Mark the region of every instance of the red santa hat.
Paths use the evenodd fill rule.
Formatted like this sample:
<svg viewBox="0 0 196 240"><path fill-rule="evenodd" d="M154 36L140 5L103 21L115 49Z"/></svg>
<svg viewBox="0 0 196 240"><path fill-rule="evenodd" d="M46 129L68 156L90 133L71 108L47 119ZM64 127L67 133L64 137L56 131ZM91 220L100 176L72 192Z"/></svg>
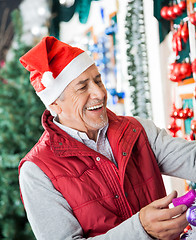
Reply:
<svg viewBox="0 0 196 240"><path fill-rule="evenodd" d="M21 64L30 72L30 79L31 83L35 90L37 94L45 105L48 106L56 100L64 90L69 83L76 78L89 67L94 64L93 59L85 52L81 49L74 47L60 41L53 37L48 37L43 38L41 42L39 43L24 55L20 59Z"/></svg>

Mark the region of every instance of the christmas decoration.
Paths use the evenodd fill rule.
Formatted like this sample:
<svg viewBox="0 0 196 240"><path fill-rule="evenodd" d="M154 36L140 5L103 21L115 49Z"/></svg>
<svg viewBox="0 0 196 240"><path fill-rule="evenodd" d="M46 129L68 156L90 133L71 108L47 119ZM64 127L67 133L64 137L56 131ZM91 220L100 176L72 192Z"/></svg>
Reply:
<svg viewBox="0 0 196 240"><path fill-rule="evenodd" d="M57 38L59 38L59 26L62 21L66 22L70 21L74 14L77 13L78 13L78 15L80 23L85 24L87 23L88 18L92 1L99 1L97 0L72 0L70 5L66 3L70 1L62 0L52 0L52 16L53 14L54 18L52 18L50 26L50 35L52 35Z"/></svg>
<svg viewBox="0 0 196 240"><path fill-rule="evenodd" d="M127 52L128 70L128 75L130 87L130 96L132 103L131 111L134 117L135 115L145 118L151 117L151 108L150 91L148 73L148 65L146 44L145 31L144 21L143 4L143 0L133 1L129 0L127 7L126 22L125 26L126 30Z"/></svg>
<svg viewBox="0 0 196 240"><path fill-rule="evenodd" d="M189 35L188 29L188 25L187 22L184 22L184 23L181 29L180 33L181 37L185 43L187 42Z"/></svg>
<svg viewBox="0 0 196 240"><path fill-rule="evenodd" d="M179 63L175 62L170 65L169 79L174 82L179 82L186 78L191 76L192 72L191 64L190 63L182 62L184 63Z"/></svg>
<svg viewBox="0 0 196 240"><path fill-rule="evenodd" d="M189 14L189 15L188 18L189 16L189 21L194 25L196 26L196 12Z"/></svg>
<svg viewBox="0 0 196 240"><path fill-rule="evenodd" d="M192 72L195 73L196 73L196 59L194 59L192 63L192 67L191 65L192 69Z"/></svg>
<svg viewBox="0 0 196 240"><path fill-rule="evenodd" d="M172 134L173 137L176 137L177 132L182 128L178 126L176 122L176 121L175 117L170 125L168 125L168 129Z"/></svg>
<svg viewBox="0 0 196 240"><path fill-rule="evenodd" d="M196 66L195 55L195 28L190 24L196 25L196 16L194 12L196 5L196 0L186 0L168 1L160 1L161 9L159 7L160 14L162 18L157 18L159 21L159 27L163 20L169 23L168 27L172 34L172 40L171 45L173 52L171 57L176 59L169 65L169 72L168 76L169 80L174 81L173 85L178 95L174 98L179 105L182 100L182 107L176 108L174 102L171 116L172 120L172 124L169 125L168 128L173 136L179 136L189 140L196 140L196 117L193 120L195 108L195 97L191 85L195 79ZM189 182L185 190L188 191L192 189L188 194L178 199L179 204L184 204L188 206L187 219L192 225L188 225L184 230L184 232L179 239L196 240L196 219L196 207L191 206L195 204L196 196L195 191L196 183ZM189 200L189 196L193 193L192 197ZM181 126L180 132L178 135L178 130ZM174 206L177 206L174 199ZM162 32L160 32L161 37Z"/></svg>
<svg viewBox="0 0 196 240"><path fill-rule="evenodd" d="M174 30L172 41L172 47L173 51L177 54L175 55L178 56L179 52L183 50L182 40L183 40L185 44L186 43L188 39L189 35L187 22L185 21L184 23L183 21L178 25L174 25L177 26L177 30Z"/></svg>
<svg viewBox="0 0 196 240"><path fill-rule="evenodd" d="M183 119L192 118L193 116L193 110L187 107L186 106L183 110L183 108L179 108L179 109L175 107L175 104L173 104L173 108L172 112L170 116L173 118L179 119Z"/></svg>
<svg viewBox="0 0 196 240"><path fill-rule="evenodd" d="M194 202L196 197L196 193L195 190L191 190L184 195L180 197L176 198L173 199L172 202L174 206L175 207L179 205L183 205L182 204L187 206L187 208L191 207Z"/></svg>
<svg viewBox="0 0 196 240"><path fill-rule="evenodd" d="M173 20L179 16L182 15L183 12L186 8L186 1L184 0L182 1L181 1L177 4L166 6L165 6L162 8L160 13L161 17L165 19L170 21Z"/></svg>
<svg viewBox="0 0 196 240"><path fill-rule="evenodd" d="M186 212L186 218L190 225L189 225L184 229L184 233L181 237L180 239L188 240L192 240L196 239L196 201L196 191L192 189L192 190L189 191L184 195L180 197L176 198L172 200L173 204L175 207L181 205L181 204L186 205L188 209Z"/></svg>
<svg viewBox="0 0 196 240"><path fill-rule="evenodd" d="M196 206L191 206L187 211L186 216L187 220L192 226L196 226Z"/></svg>
<svg viewBox="0 0 196 240"><path fill-rule="evenodd" d="M14 11L13 16L14 30L15 28L14 43L12 49L10 49L10 58L6 61L4 65L0 70L1 81L0 82L0 134L0 239L24 240L28 239L31 240L35 239L32 233L30 226L27 221L23 205L21 201L18 182L18 164L21 159L32 147L36 142L42 132L42 128L40 122L41 115L44 109L44 107L36 95L29 81L29 74L22 66L19 61L19 58L33 46L28 46L21 41L22 29L22 22L19 11Z"/></svg>
<svg viewBox="0 0 196 240"><path fill-rule="evenodd" d="M177 109L174 102L173 104L173 108L172 112L170 116L171 116L172 120L171 124L169 124L167 128L168 128L168 129L171 133L173 137L176 137L177 136L177 132L182 129L181 128L177 123L177 119L185 120L189 118L191 119L193 116L193 110L190 108L186 106L183 108L184 107L178 108Z"/></svg>

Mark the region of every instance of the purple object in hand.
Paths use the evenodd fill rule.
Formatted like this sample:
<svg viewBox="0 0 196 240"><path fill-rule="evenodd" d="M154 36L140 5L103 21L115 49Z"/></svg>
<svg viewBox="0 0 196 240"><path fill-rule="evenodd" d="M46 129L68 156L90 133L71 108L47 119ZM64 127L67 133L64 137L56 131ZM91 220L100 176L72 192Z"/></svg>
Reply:
<svg viewBox="0 0 196 240"><path fill-rule="evenodd" d="M173 199L172 202L175 207L179 205L183 205L182 204L187 206L187 208L191 207L191 206L194 202L196 198L196 191L194 190L190 190L189 192L184 195L180 197L176 198Z"/></svg>
<svg viewBox="0 0 196 240"><path fill-rule="evenodd" d="M196 206L192 206L187 210L186 214L186 218L189 223L194 226L196 226Z"/></svg>

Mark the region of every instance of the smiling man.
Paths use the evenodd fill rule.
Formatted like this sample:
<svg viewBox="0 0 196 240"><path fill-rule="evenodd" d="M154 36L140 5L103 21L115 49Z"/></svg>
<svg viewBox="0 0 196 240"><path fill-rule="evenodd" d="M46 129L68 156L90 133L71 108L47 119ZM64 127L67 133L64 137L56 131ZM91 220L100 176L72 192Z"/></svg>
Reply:
<svg viewBox="0 0 196 240"><path fill-rule="evenodd" d="M88 137L96 142L98 130L102 128L107 125L108 121L106 109L107 97L107 93L105 88L102 82L100 73L99 73L97 68L94 64L91 66L70 83L69 84L58 99L48 107L58 114L59 121L61 124L77 130L83 132L87 133Z"/></svg>
<svg viewBox="0 0 196 240"><path fill-rule="evenodd" d="M64 43L52 37L44 37L41 42L20 58L21 63L30 73L30 81L36 92L48 110L43 113L42 122L45 131L38 142L26 156L21 161L19 167L19 177L21 194L29 222L35 235L38 240L69 240L74 239L113 240L158 239L171 240L177 238L186 226L186 205L168 208L169 205L177 195L175 191L167 197L161 175L165 174L191 180L196 182L196 166L195 162L196 150L195 142L189 142L180 138L174 138L167 134L165 130L157 128L152 121L136 118L116 115L106 108L107 100L107 92L102 82L100 74L92 59L82 50Z"/></svg>

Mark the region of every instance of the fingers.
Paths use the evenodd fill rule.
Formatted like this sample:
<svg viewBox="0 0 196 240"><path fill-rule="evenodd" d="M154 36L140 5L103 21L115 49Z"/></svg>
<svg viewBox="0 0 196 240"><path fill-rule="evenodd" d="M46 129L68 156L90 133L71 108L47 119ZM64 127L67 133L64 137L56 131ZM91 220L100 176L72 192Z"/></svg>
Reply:
<svg viewBox="0 0 196 240"><path fill-rule="evenodd" d="M188 223L186 220L186 213L183 213L183 214L179 216L174 219L172 219L167 221L163 221L162 220L161 225L157 223L156 228L156 234L154 231L153 235L157 237L156 238L164 240L168 239L169 240L176 239L174 238L179 237L180 233L182 233L185 228L188 224Z"/></svg>
<svg viewBox="0 0 196 240"><path fill-rule="evenodd" d="M166 231L171 231L172 233L172 230L179 229L179 231L183 231L184 229L188 224L187 220L186 219L186 213L184 213L182 214L177 217L169 219L170 220L161 221L161 227Z"/></svg>
<svg viewBox="0 0 196 240"><path fill-rule="evenodd" d="M153 206L157 208L164 208L168 207L170 203L172 203L173 198L176 198L177 197L177 193L178 192L174 191L173 192L169 194L169 195L165 197L160 199L153 202L152 203Z"/></svg>
<svg viewBox="0 0 196 240"><path fill-rule="evenodd" d="M173 218L184 213L187 209L187 206L185 205L180 205L178 206L173 208L167 209L160 209L159 214L157 217L158 220L161 221L168 220Z"/></svg>
<svg viewBox="0 0 196 240"><path fill-rule="evenodd" d="M169 204L171 203L173 198L177 197L177 195L176 190L169 195L161 199L155 201L140 210L139 216L140 218L141 224L148 234L159 239L167 240L171 240L174 239L179 236L187 225L188 223L186 219L186 214L185 212L187 208L185 205L180 205L176 207L172 208L168 208Z"/></svg>

